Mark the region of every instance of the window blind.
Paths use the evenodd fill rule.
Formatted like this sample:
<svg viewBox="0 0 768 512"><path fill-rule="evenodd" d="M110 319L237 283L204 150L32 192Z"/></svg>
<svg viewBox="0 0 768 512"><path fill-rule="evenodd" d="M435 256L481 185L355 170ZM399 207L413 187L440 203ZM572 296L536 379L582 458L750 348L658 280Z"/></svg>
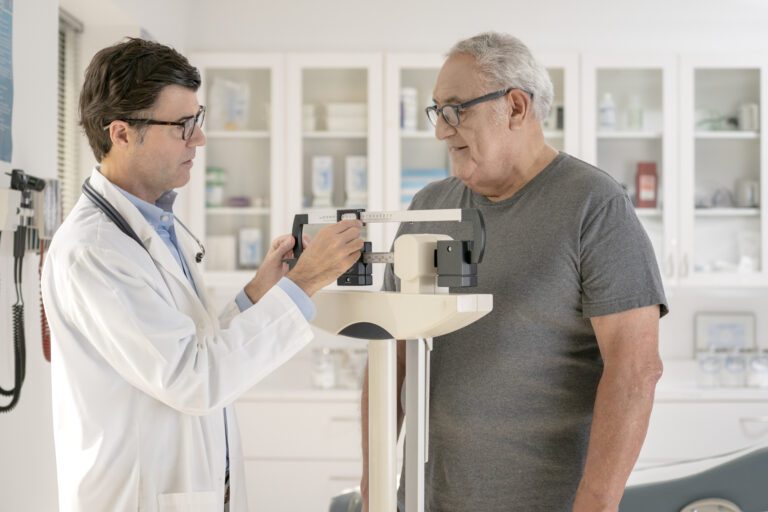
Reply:
<svg viewBox="0 0 768 512"><path fill-rule="evenodd" d="M78 168L79 138L79 131L77 123L77 98L79 91L79 83L77 77L77 62L79 34L82 30L82 24L75 18L65 11L60 10L59 22L58 53L58 103L57 126L57 177L60 183L62 206L62 218L66 216L72 208L80 195L80 172Z"/></svg>

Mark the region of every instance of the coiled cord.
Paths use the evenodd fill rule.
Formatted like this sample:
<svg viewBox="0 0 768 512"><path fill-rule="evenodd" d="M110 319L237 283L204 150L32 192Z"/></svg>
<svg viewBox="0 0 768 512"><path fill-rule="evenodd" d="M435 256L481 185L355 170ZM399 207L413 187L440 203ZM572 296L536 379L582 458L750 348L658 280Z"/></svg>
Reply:
<svg viewBox="0 0 768 512"><path fill-rule="evenodd" d="M42 346L45 359L49 362L51 361L51 343L50 330L42 299L42 293L40 289L40 314L41 324ZM40 278L39 283L41 287L42 279L41 274L45 256L45 240L41 238L39 242L40 254L40 261L38 269Z"/></svg>
<svg viewBox="0 0 768 512"><path fill-rule="evenodd" d="M26 347L24 327L24 305L21 286L23 266L23 259L26 247L27 227L19 226L14 234L14 279L17 301L12 307L14 338L14 385L12 389L6 390L0 387L0 394L11 397L11 402L4 406L0 406L0 413L11 411L16 405L19 399L22 385L24 381L26 368Z"/></svg>

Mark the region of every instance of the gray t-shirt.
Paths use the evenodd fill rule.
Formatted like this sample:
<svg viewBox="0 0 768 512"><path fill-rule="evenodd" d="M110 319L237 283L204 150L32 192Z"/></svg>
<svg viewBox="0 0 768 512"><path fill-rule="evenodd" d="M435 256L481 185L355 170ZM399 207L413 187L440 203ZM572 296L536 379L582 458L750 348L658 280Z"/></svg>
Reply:
<svg viewBox="0 0 768 512"><path fill-rule="evenodd" d="M429 185L415 196L410 209L478 208L485 218L487 241L483 263L478 266L478 287L450 289L452 293L492 293L494 311L474 324L435 339L431 359L429 457L425 470L425 509L432 512L506 512L513 510L557 512L569 510L583 470L597 385L602 373L602 360L589 318L660 303L662 315L668 310L652 246L621 186L610 175L562 152L554 161L509 199L495 203L467 188L462 182L453 177ZM456 239L471 239L471 227L460 223L403 223L398 233L445 233ZM385 289L395 289L395 279L389 267L385 279ZM405 479L401 479L399 502L404 503Z"/></svg>

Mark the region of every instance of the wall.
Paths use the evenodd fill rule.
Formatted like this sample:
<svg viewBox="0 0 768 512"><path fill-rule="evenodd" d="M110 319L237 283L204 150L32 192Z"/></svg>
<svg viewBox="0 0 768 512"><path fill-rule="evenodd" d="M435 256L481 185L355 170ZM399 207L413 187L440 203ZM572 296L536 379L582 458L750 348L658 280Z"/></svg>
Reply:
<svg viewBox="0 0 768 512"><path fill-rule="evenodd" d="M191 8L189 50L254 51L387 51L394 52L431 51L444 52L459 39L487 30L513 33L524 41L536 52L659 52L676 54L710 52L765 52L768 48L768 4L759 0L734 0L725 9L721 1L665 0L628 1L581 0L575 3L562 0L541 0L533 3L521 0L480 0L468 2L393 0L382 2L293 0L266 4L247 0L189 0ZM692 291L670 290L669 298L672 313L661 322L661 351L665 359L689 359L693 353L693 318L696 310L768 312L768 290L703 290ZM757 314L758 343L768 347L768 316Z"/></svg>
<svg viewBox="0 0 768 512"><path fill-rule="evenodd" d="M37 262L31 254L25 259L24 290L27 348L27 365L26 378L17 407L11 413L0 415L0 450L3 462L0 466L0 510L17 511L50 511L56 509L55 482L56 474L53 453L50 398L50 366L42 356L39 320L39 296L37 282ZM13 24L14 103L13 108L13 151L12 166L43 178L56 177L57 48L58 0L38 0L34 2L15 0ZM10 301L0 300L2 315L0 337L0 382L8 389L13 373L13 353L8 314ZM10 258L2 258L3 277L10 276ZM4 296L12 294L12 285L3 278L2 291ZM10 247L10 236L2 235L3 255ZM0 186L9 186L5 175L0 178ZM8 403L4 396L2 403Z"/></svg>
<svg viewBox="0 0 768 512"><path fill-rule="evenodd" d="M541 0L534 2L519 0L477 0L473 2L426 0L391 0L384 2L349 0L316 1L312 0L294 0L267 3L248 0L190 0L190 50L232 50L315 51L330 50L363 51L381 50L394 51L444 51L459 38L490 29L514 33L537 51L623 51L631 49L668 51L744 51L768 48L765 28L768 21L768 7L762 0L732 0L725 8L723 2L711 0L645 0L621 0L610 2L602 0Z"/></svg>

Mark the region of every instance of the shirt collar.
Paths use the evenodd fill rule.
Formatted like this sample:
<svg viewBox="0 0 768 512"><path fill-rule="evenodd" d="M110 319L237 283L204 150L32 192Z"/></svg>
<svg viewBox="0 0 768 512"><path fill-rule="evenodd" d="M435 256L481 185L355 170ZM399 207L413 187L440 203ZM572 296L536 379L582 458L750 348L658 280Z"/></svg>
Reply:
<svg viewBox="0 0 768 512"><path fill-rule="evenodd" d="M151 225L155 228L161 227L169 230L174 225L174 215L172 209L177 194L174 190L170 190L162 194L154 204L148 202L141 199L113 184L114 187L119 191L137 208L147 221Z"/></svg>

